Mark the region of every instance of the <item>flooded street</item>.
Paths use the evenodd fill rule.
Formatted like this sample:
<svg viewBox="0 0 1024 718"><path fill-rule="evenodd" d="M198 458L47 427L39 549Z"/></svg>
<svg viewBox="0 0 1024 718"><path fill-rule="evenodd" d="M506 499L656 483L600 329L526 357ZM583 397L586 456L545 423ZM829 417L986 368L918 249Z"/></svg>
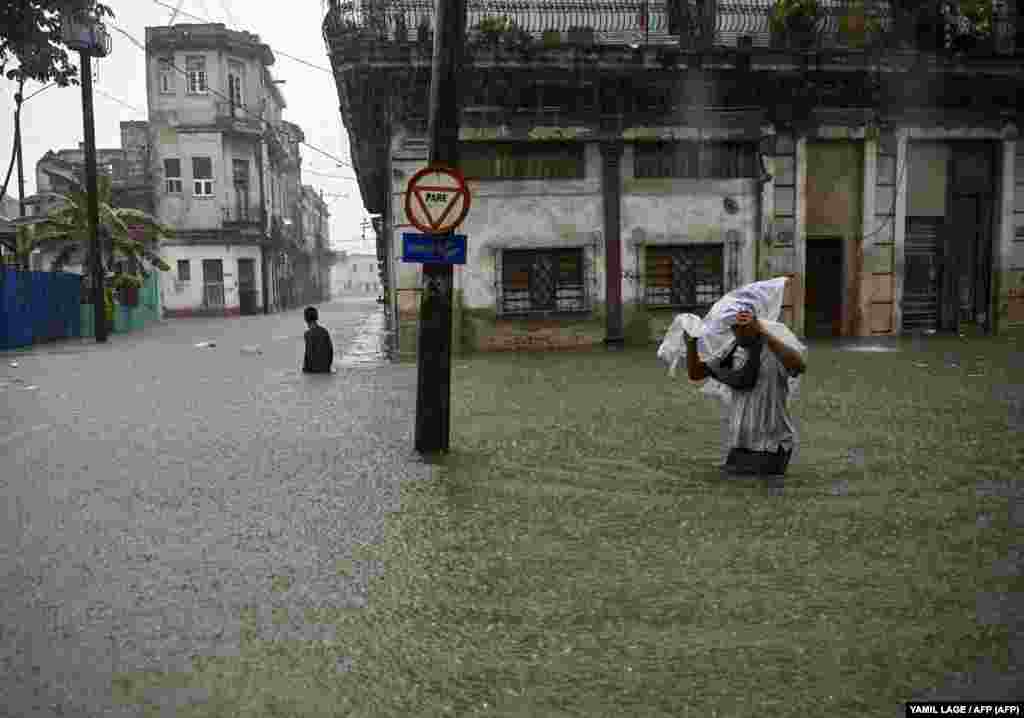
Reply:
<svg viewBox="0 0 1024 718"><path fill-rule="evenodd" d="M335 374L302 375L303 331L301 310L270 316L169 321L134 335L112 337L106 346L80 341L6 355L0 368L2 480L6 517L0 537L2 633L0 637L0 703L21 715L55 716L138 715L139 706L118 706L115 678L157 672L182 673L198 658L237 655L244 633L251 628L261 640L331 641L333 627L303 619L304 609L354 609L364 604L370 574L355 554L381 537L384 515L397 509L399 481L426 476L411 452L415 373L385 361L382 308L371 299L321 305L321 321L335 341ZM341 653L331 660L343 666L351 660ZM340 574L340 564L356 568ZM281 624L282 609L292 617Z"/></svg>

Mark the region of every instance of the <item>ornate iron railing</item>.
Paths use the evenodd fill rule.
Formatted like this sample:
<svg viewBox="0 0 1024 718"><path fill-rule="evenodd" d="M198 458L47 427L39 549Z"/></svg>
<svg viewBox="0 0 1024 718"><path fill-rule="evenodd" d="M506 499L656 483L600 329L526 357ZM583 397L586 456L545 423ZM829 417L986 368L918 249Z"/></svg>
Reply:
<svg viewBox="0 0 1024 718"><path fill-rule="evenodd" d="M818 0L819 18L807 31L773 32L770 21L774 0L527 0L467 0L467 36L471 42L483 36L525 36L545 44L654 45L681 45L685 47L773 47L783 49L848 48L878 47L927 51L975 51L984 54L1009 54L1019 50L1016 13L1009 0L993 0L978 13L978 0L936 0L930 3L912 3L901 0ZM434 29L434 0L333 0L323 27L326 36L347 32L386 42L429 42ZM918 4L914 11L900 9ZM503 18L513 25L500 25Z"/></svg>

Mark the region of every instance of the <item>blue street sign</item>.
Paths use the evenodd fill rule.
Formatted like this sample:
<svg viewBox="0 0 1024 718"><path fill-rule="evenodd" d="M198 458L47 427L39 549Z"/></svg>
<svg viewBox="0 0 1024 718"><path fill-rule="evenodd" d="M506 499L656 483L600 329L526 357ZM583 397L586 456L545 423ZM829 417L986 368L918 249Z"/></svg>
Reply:
<svg viewBox="0 0 1024 718"><path fill-rule="evenodd" d="M443 235L435 236L418 233L402 233L403 251L402 262L409 263L455 264L461 265L466 263L467 239L466 235Z"/></svg>

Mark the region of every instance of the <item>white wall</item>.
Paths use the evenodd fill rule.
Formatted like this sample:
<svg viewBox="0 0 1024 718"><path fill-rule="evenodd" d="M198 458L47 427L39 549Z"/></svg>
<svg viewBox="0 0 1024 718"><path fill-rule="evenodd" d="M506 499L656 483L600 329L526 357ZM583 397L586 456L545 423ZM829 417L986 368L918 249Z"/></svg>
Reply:
<svg viewBox="0 0 1024 718"><path fill-rule="evenodd" d="M225 172L225 162L220 132L183 133L165 127L157 130L157 139L155 155L157 182L157 213L160 221L178 229L192 230L220 228L221 223L221 208L229 191L233 192ZM211 157L214 184L212 197L194 197L192 158L197 156ZM163 160L167 158L181 159L182 194L167 195Z"/></svg>
<svg viewBox="0 0 1024 718"><path fill-rule="evenodd" d="M330 272L330 284L333 297L349 294L378 295L382 292L377 264L377 257L373 254L349 254L346 261L340 262L332 266ZM347 286L350 281L352 286ZM366 289L368 283L370 288Z"/></svg>
<svg viewBox="0 0 1024 718"><path fill-rule="evenodd" d="M239 307L238 278L238 259L254 259L255 273L255 288L259 297L258 304L262 307L262 280L259 247L211 245L212 246L169 246L164 248L163 256L171 268L170 272L161 272L161 291L163 299L163 306L168 310L198 309L202 306L203 286L203 276L202 259L221 259L223 264L225 292L225 307ZM177 261L186 259L191 261L191 280L184 283L177 283L178 271Z"/></svg>

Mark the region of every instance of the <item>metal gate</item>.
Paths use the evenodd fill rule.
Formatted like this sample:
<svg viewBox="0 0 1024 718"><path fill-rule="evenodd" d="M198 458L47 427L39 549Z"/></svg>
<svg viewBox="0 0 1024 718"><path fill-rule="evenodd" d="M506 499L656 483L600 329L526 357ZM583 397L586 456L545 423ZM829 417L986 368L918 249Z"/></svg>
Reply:
<svg viewBox="0 0 1024 718"><path fill-rule="evenodd" d="M218 259L209 260L203 259L203 308L208 309L223 309L225 304L222 260Z"/></svg>
<svg viewBox="0 0 1024 718"><path fill-rule="evenodd" d="M940 279L940 241L943 218L908 218L904 249L905 253L905 272L902 308L904 330L933 330L937 328Z"/></svg>

